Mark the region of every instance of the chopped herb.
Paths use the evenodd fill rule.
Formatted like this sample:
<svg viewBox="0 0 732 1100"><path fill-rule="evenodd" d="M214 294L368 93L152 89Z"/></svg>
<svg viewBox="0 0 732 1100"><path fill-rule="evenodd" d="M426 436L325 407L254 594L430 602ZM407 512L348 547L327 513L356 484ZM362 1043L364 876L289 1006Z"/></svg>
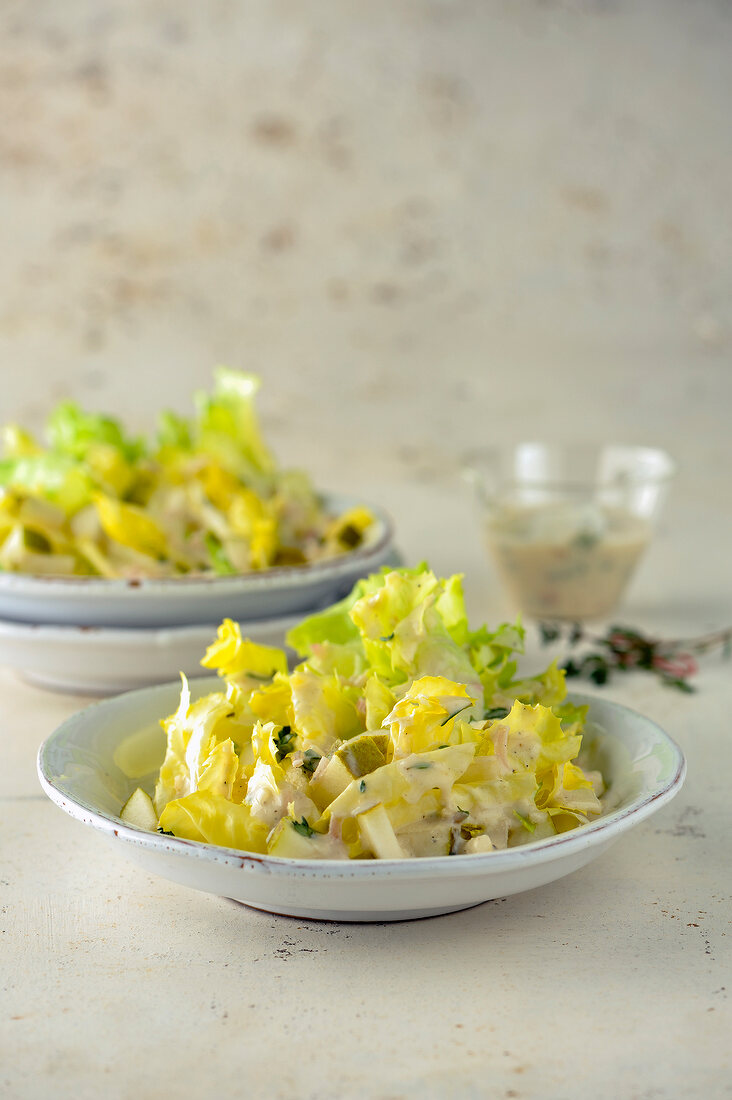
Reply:
<svg viewBox="0 0 732 1100"><path fill-rule="evenodd" d="M278 565L296 565L305 564L307 559L302 551L295 547L287 547L283 546L276 552L273 564Z"/></svg>
<svg viewBox="0 0 732 1100"><path fill-rule="evenodd" d="M346 524L338 534L338 538L342 545L351 548L357 547L361 541L361 533L356 527L351 524Z"/></svg>
<svg viewBox="0 0 732 1100"><path fill-rule="evenodd" d="M303 755L302 764L302 770L308 774L312 775L316 769L322 758L314 749L306 749Z"/></svg>
<svg viewBox="0 0 732 1100"><path fill-rule="evenodd" d="M274 740L277 747L276 759L279 762L295 750L296 733L287 725L282 727L279 733L274 736Z"/></svg>
<svg viewBox="0 0 732 1100"><path fill-rule="evenodd" d="M409 766L411 770L420 770L427 769L432 767L432 762L419 762Z"/></svg>
<svg viewBox="0 0 732 1100"><path fill-rule="evenodd" d="M394 637L394 631L390 634L385 636L381 636L379 640L383 642L389 641L393 639Z"/></svg>
<svg viewBox="0 0 732 1100"><path fill-rule="evenodd" d="M366 782L363 778L359 785L359 789L360 793L364 793L366 790Z"/></svg>
<svg viewBox="0 0 732 1100"><path fill-rule="evenodd" d="M534 833L537 825L528 818L521 814L516 810L514 810L514 815L530 833Z"/></svg>
<svg viewBox="0 0 732 1100"><path fill-rule="evenodd" d="M211 564L215 573L219 575L231 575L237 572L232 565L224 551L220 540L210 532L207 532L205 539L205 544L211 560Z"/></svg>
<svg viewBox="0 0 732 1100"><path fill-rule="evenodd" d="M484 720L495 720L507 717L509 712L508 708L502 707L495 707L486 711L484 715Z"/></svg>
<svg viewBox="0 0 732 1100"><path fill-rule="evenodd" d="M668 686L674 687L686 693L694 693L695 689L688 681L678 678L662 676L660 681Z"/></svg>
<svg viewBox="0 0 732 1100"><path fill-rule="evenodd" d="M301 835L307 837L313 836L315 831L308 823L304 816L300 821L291 820L291 823L294 830Z"/></svg>
<svg viewBox="0 0 732 1100"><path fill-rule="evenodd" d="M171 831L164 830L162 827L158 826L157 831L159 833L163 835L170 836L175 836L175 834Z"/></svg>

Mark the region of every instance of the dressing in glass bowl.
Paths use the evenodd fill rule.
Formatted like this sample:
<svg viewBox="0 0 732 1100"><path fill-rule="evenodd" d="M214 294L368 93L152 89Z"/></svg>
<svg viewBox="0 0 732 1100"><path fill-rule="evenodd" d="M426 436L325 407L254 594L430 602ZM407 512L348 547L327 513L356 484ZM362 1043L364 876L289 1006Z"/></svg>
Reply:
<svg viewBox="0 0 732 1100"><path fill-rule="evenodd" d="M469 472L481 498L486 543L500 576L519 611L534 619L579 621L605 618L615 610L650 540L674 469L672 461L662 450L616 445L592 448L567 447L528 443L504 452L491 452L472 464Z"/></svg>

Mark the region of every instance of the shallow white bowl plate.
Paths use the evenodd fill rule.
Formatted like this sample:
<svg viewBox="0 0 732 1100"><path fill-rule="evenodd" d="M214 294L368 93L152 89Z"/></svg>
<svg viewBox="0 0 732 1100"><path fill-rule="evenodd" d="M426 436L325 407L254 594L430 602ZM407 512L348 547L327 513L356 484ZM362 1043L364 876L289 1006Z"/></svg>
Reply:
<svg viewBox="0 0 732 1100"><path fill-rule="evenodd" d="M609 783L608 810L599 820L575 831L508 850L486 854L393 861L301 861L259 856L141 831L121 823L118 812L136 785L152 792L155 773L164 753L164 737L157 720L176 709L179 691L178 684L167 684L96 703L66 721L41 747L38 760L39 777L46 794L71 816L100 830L147 870L200 890L225 896L257 908L298 917L350 921L386 921L442 914L543 885L578 869L606 850L619 836L665 805L680 790L685 774L685 758L676 744L655 723L617 704L581 696L572 699L590 703L593 728L586 738L591 761L601 767ZM214 689L221 681L207 680L194 684L194 697Z"/></svg>
<svg viewBox="0 0 732 1100"><path fill-rule="evenodd" d="M336 558L297 567L277 567L258 573L229 576L184 577L156 580L108 580L101 578L34 576L0 572L0 617L14 621L62 625L121 627L165 627L216 622L226 617L250 621L311 611L330 605L348 593L356 581L384 565L400 563L393 541L393 527L386 513L369 504L375 520L362 547ZM355 499L326 494L322 499L327 509L336 514L362 503Z"/></svg>
<svg viewBox="0 0 732 1100"><path fill-rule="evenodd" d="M117 628L66 626L18 623L0 620L0 663L15 669L26 679L52 690L100 695L107 695L174 680L182 670L189 677L211 676L210 670L205 670L199 665L207 647L216 637L218 624L157 628ZM301 621L300 615L240 623L242 635L260 644L283 647L287 631Z"/></svg>

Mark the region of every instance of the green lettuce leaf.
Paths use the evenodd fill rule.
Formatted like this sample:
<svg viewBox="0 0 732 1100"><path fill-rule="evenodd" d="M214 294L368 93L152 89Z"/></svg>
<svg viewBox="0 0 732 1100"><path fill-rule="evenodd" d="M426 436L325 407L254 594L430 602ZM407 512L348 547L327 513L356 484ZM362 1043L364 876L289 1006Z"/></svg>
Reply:
<svg viewBox="0 0 732 1100"><path fill-rule="evenodd" d="M348 596L324 611L309 616L288 631L286 638L287 645L301 657L305 658L313 654L316 646L325 643L340 645L354 644L363 652L358 629L353 622L349 613L354 601L354 594L360 587L361 581Z"/></svg>
<svg viewBox="0 0 732 1100"><path fill-rule="evenodd" d="M192 426L190 421L169 410L159 413L157 427L157 444L159 448L169 448L186 452L190 451L192 447Z"/></svg>
<svg viewBox="0 0 732 1100"><path fill-rule="evenodd" d="M268 681L278 672L287 673L287 659L284 651L278 648L257 643L242 637L240 624L230 619L225 619L218 628L216 640L210 644L201 663L204 668L216 670L220 676L230 678L246 677L259 682Z"/></svg>
<svg viewBox="0 0 732 1100"><path fill-rule="evenodd" d="M210 790L199 789L186 796L169 802L160 815L160 829L178 837L240 850L262 853L266 852L266 842L269 826L254 815L249 805L234 803Z"/></svg>
<svg viewBox="0 0 732 1100"><path fill-rule="evenodd" d="M11 488L18 488L43 497L62 508L69 516L91 502L94 485L88 474L68 455L46 453L0 461L0 485Z"/></svg>
<svg viewBox="0 0 732 1100"><path fill-rule="evenodd" d="M357 581L350 593L342 599L329 607L306 618L289 631L286 637L287 645L302 657L306 658L313 654L317 645L324 643L332 643L338 645L354 644L364 653L360 630L351 617L351 610L359 600L372 595L384 586L385 578L393 571L393 567L384 565L378 572ZM413 568L400 569L400 573L406 576L415 576L427 572L428 568L425 563Z"/></svg>
<svg viewBox="0 0 732 1100"><path fill-rule="evenodd" d="M47 434L52 448L57 454L68 455L77 459L83 459L92 445L103 444L111 446L119 450L128 461L135 461L147 451L143 439L127 437L118 420L105 415L89 413L82 410L73 401L66 401L59 404L49 418L47 426Z"/></svg>
<svg viewBox="0 0 732 1100"><path fill-rule="evenodd" d="M466 649L455 640L440 610L441 600L451 628L459 636L462 630L460 610L461 596L455 584L450 588L427 569L421 567L415 571L400 570L387 573L381 586L374 592L365 594L353 604L350 614L361 634L365 651L372 668L390 684L407 682L423 676L442 676L465 684L474 693L480 694L480 682Z"/></svg>
<svg viewBox="0 0 732 1100"><path fill-rule="evenodd" d="M275 459L263 440L254 406L254 399L260 384L257 376L221 367L214 374L214 389L211 395L201 392L196 395L197 417L194 427L194 442L198 450L214 457L231 473L238 477L256 483L269 482L276 469Z"/></svg>
<svg viewBox="0 0 732 1100"><path fill-rule="evenodd" d="M290 674L291 700L295 726L302 737L302 748L314 747L322 754L328 751L336 740L346 739L364 730L364 720L357 707L360 693L359 689L343 681L336 674L320 675L309 668L307 664L302 664Z"/></svg>
<svg viewBox="0 0 732 1100"><path fill-rule="evenodd" d="M525 703L534 704L539 703L546 707L555 708L566 696L565 672L553 661L544 672L531 678L512 682L504 687L503 694L505 698L518 699Z"/></svg>

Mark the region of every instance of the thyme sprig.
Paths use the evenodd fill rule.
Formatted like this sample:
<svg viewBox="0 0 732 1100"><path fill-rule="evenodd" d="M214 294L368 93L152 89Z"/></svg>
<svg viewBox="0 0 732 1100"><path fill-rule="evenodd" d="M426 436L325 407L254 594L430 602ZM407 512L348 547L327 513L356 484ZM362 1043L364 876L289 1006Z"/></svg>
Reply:
<svg viewBox="0 0 732 1100"><path fill-rule="evenodd" d="M586 631L580 623L565 627L555 623L539 623L539 631L543 645L562 640L572 646L591 646L580 655L567 657L562 664L567 677L585 678L599 685L605 684L617 673L641 670L655 674L664 685L689 693L696 690L690 680L698 671L697 657L716 649L720 648L724 657L732 656L732 627L692 638L664 640L646 636L638 630L620 626L611 626L603 636Z"/></svg>
<svg viewBox="0 0 732 1100"><path fill-rule="evenodd" d="M294 751L296 746L296 734L289 725L285 725L281 729L274 737L276 748L276 758L279 763L288 755Z"/></svg>

